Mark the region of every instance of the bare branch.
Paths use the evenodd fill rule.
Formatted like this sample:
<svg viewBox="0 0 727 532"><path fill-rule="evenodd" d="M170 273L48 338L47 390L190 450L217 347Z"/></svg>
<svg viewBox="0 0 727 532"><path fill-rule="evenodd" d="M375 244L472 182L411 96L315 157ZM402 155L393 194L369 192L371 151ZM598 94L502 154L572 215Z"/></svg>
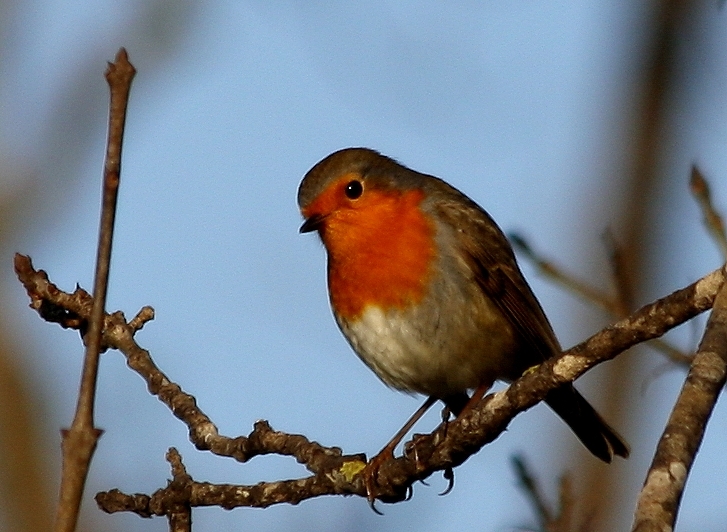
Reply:
<svg viewBox="0 0 727 532"><path fill-rule="evenodd" d="M167 505L168 509L169 528L170 532L191 532L192 517L191 514L190 495L192 484L192 478L187 472L182 461L181 456L175 448L170 448L166 457L171 466L173 476L173 480L168 485L167 490L171 495L170 499Z"/></svg>
<svg viewBox="0 0 727 532"><path fill-rule="evenodd" d="M716 293L726 277L724 269L719 269L691 285L636 311L632 316L606 328L582 343L543 363L535 370L520 377L506 390L487 396L477 408L449 423L445 435L441 429L430 435L417 437L409 448L409 456L386 462L380 469L379 484L384 484L382 478L388 479L392 495L395 487L405 486L408 478L424 478L434 471L459 465L484 445L492 441L504 430L515 415L542 400L549 391L564 383L572 381L594 366L641 342L660 336L670 329L711 307Z"/></svg>
<svg viewBox="0 0 727 532"><path fill-rule="evenodd" d="M337 489L339 482L334 476L318 475L301 479L276 482L262 482L252 486L207 483L194 481L184 470L184 474L175 474L174 480L165 488L158 490L151 496L140 494L128 495L116 490L96 494L96 501L100 508L109 513L124 511L131 511L144 517L170 515L182 504L192 507L207 506L217 506L227 509L246 506L265 507L281 503L297 504L305 499L322 495L341 494L351 494L346 491L342 492ZM173 470L181 466L181 458L175 449L170 449L167 458L173 466Z"/></svg>
<svg viewBox="0 0 727 532"><path fill-rule="evenodd" d="M378 477L381 501L389 502L403 501L414 482L459 465L502 432L514 416L542 400L549 391L576 378L595 365L616 356L633 345L656 337L711 307L714 297L725 278L725 271L720 268L691 285L649 305L521 377L505 390L488 396L473 410L430 434L415 436L405 447L404 456L383 462ZM322 446L304 437L275 431L264 421L257 422L248 437L228 438L220 435L216 427L197 405L195 400L158 369L147 352L133 340L136 329L126 322L121 311L106 316L102 345L120 350L126 357L128 365L146 380L150 392L158 397L189 429L191 441L199 448L243 462L257 455L272 453L293 456L314 475L303 479L258 484L254 486L236 486L195 483L190 496L190 505L256 506L262 507L283 502L296 503L304 499L329 494L352 494L367 496L359 474L366 462L363 454L344 455L339 448ZM30 297L32 307L46 315L69 318L57 319L63 326L81 328L90 315L89 296L78 288L74 294L65 294L51 283L43 271L35 271L28 257L16 255L16 270ZM128 495L114 491L99 494L99 503L105 511L133 511L143 515L167 515L148 496Z"/></svg>
<svg viewBox="0 0 727 532"><path fill-rule="evenodd" d="M701 343L695 356L683 387L659 443L638 502L633 531L643 532L673 530L683 490L692 464L701 443L708 419L727 379L727 285L723 285L717 296Z"/></svg>
<svg viewBox="0 0 727 532"><path fill-rule="evenodd" d="M94 427L94 408L105 304L108 283L117 195L119 185L122 142L129 93L135 70L128 60L125 50L121 49L117 55L115 63L109 63L106 78L110 88L109 133L104 176L103 195L93 299L90 316L87 320L89 324L82 375L75 416L70 429L63 431L63 460L60 493L54 529L59 532L71 532L75 530L84 487L91 459L102 431Z"/></svg>

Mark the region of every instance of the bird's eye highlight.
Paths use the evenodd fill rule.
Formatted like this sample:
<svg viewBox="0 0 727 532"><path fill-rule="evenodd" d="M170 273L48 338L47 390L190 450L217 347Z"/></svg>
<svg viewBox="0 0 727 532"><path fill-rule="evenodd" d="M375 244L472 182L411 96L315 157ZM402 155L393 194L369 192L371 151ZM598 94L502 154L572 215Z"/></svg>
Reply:
<svg viewBox="0 0 727 532"><path fill-rule="evenodd" d="M361 182L357 180L354 180L349 182L346 186L345 190L345 194L349 199L353 200L357 199L362 195L363 191L363 186Z"/></svg>

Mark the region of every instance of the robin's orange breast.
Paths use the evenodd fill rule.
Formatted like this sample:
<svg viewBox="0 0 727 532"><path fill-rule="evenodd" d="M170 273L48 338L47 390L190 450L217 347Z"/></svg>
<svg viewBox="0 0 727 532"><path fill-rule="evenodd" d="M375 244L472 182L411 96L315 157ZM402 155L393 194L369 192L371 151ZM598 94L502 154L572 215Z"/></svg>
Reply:
<svg viewBox="0 0 727 532"><path fill-rule="evenodd" d="M357 202L334 209L326 218L320 234L328 252L328 277L331 303L336 313L345 319L354 320L371 304L383 309L402 308L419 303L425 295L436 255L434 223L418 208L425 195L419 190L390 192L368 189ZM315 212L317 206L313 203L308 211ZM322 203L328 200L324 197L320 197Z"/></svg>

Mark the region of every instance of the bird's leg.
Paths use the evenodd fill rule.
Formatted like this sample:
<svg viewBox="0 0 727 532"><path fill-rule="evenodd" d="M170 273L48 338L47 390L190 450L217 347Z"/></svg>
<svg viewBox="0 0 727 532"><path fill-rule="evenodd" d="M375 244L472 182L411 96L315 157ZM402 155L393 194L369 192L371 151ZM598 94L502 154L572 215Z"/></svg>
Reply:
<svg viewBox="0 0 727 532"><path fill-rule="evenodd" d="M379 513L373 505L375 498L375 488L377 484L376 479L379 469L386 460L393 457L394 450L414 425L438 399L436 397L430 396L414 414L409 419L405 424L379 453L368 462L364 471L364 481L367 493L367 497L373 509Z"/></svg>
<svg viewBox="0 0 727 532"><path fill-rule="evenodd" d="M450 407L445 404L445 405L441 412L441 417L442 421L440 426L443 427L443 435L446 439L447 430L450 418L451 417L456 417L456 416Z"/></svg>
<svg viewBox="0 0 727 532"><path fill-rule="evenodd" d="M492 385L492 382L485 382L476 389L472 396L465 401L463 401L457 397L444 399L445 407L442 411L442 422L440 426L443 431L443 437L446 438L448 425L451 416L458 417L470 410L480 402Z"/></svg>
<svg viewBox="0 0 727 532"><path fill-rule="evenodd" d="M465 405L463 409L457 414L457 418L461 416L470 410L478 404L483 398L486 393L492 386L492 382L487 382L480 385L475 391L469 400Z"/></svg>
<svg viewBox="0 0 727 532"><path fill-rule="evenodd" d="M443 427L443 435L446 439L450 415L454 413L456 417L459 417L467 412L477 405L481 401L485 394L493 384L491 382L487 382L480 385L458 413L453 412L448 405L442 410L442 424L439 426ZM439 495L446 495L453 489L454 483L454 473L452 468L448 468L444 470L444 477L448 482L448 487Z"/></svg>
<svg viewBox="0 0 727 532"><path fill-rule="evenodd" d="M363 472L368 501L375 512L380 513L374 506L375 496L375 489L377 485L376 478L381 465L388 459L393 457L395 448L411 429L414 425L439 398L430 396L422 405L409 419L382 450L368 462ZM446 436L446 428L450 412L458 417L467 412L479 403L491 386L492 382L486 382L479 386L459 412L453 412L447 406L443 415L443 423ZM450 484L445 493L449 492L452 487L453 475L448 471L444 473Z"/></svg>

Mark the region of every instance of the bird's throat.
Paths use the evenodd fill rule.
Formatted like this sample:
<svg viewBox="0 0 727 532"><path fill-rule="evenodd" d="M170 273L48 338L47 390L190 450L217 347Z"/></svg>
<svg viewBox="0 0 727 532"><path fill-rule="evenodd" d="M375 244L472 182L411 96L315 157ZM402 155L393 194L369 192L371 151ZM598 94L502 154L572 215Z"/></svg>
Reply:
<svg viewBox="0 0 727 532"><path fill-rule="evenodd" d="M436 256L435 233L434 223L419 208L424 195L419 191L409 191L392 194L369 190L366 199L357 208L339 212L329 218L321 235L328 252L328 277L331 300L334 309L340 317L350 320L356 319L370 305L376 305L384 311L394 308L402 309L421 301L425 295Z"/></svg>

